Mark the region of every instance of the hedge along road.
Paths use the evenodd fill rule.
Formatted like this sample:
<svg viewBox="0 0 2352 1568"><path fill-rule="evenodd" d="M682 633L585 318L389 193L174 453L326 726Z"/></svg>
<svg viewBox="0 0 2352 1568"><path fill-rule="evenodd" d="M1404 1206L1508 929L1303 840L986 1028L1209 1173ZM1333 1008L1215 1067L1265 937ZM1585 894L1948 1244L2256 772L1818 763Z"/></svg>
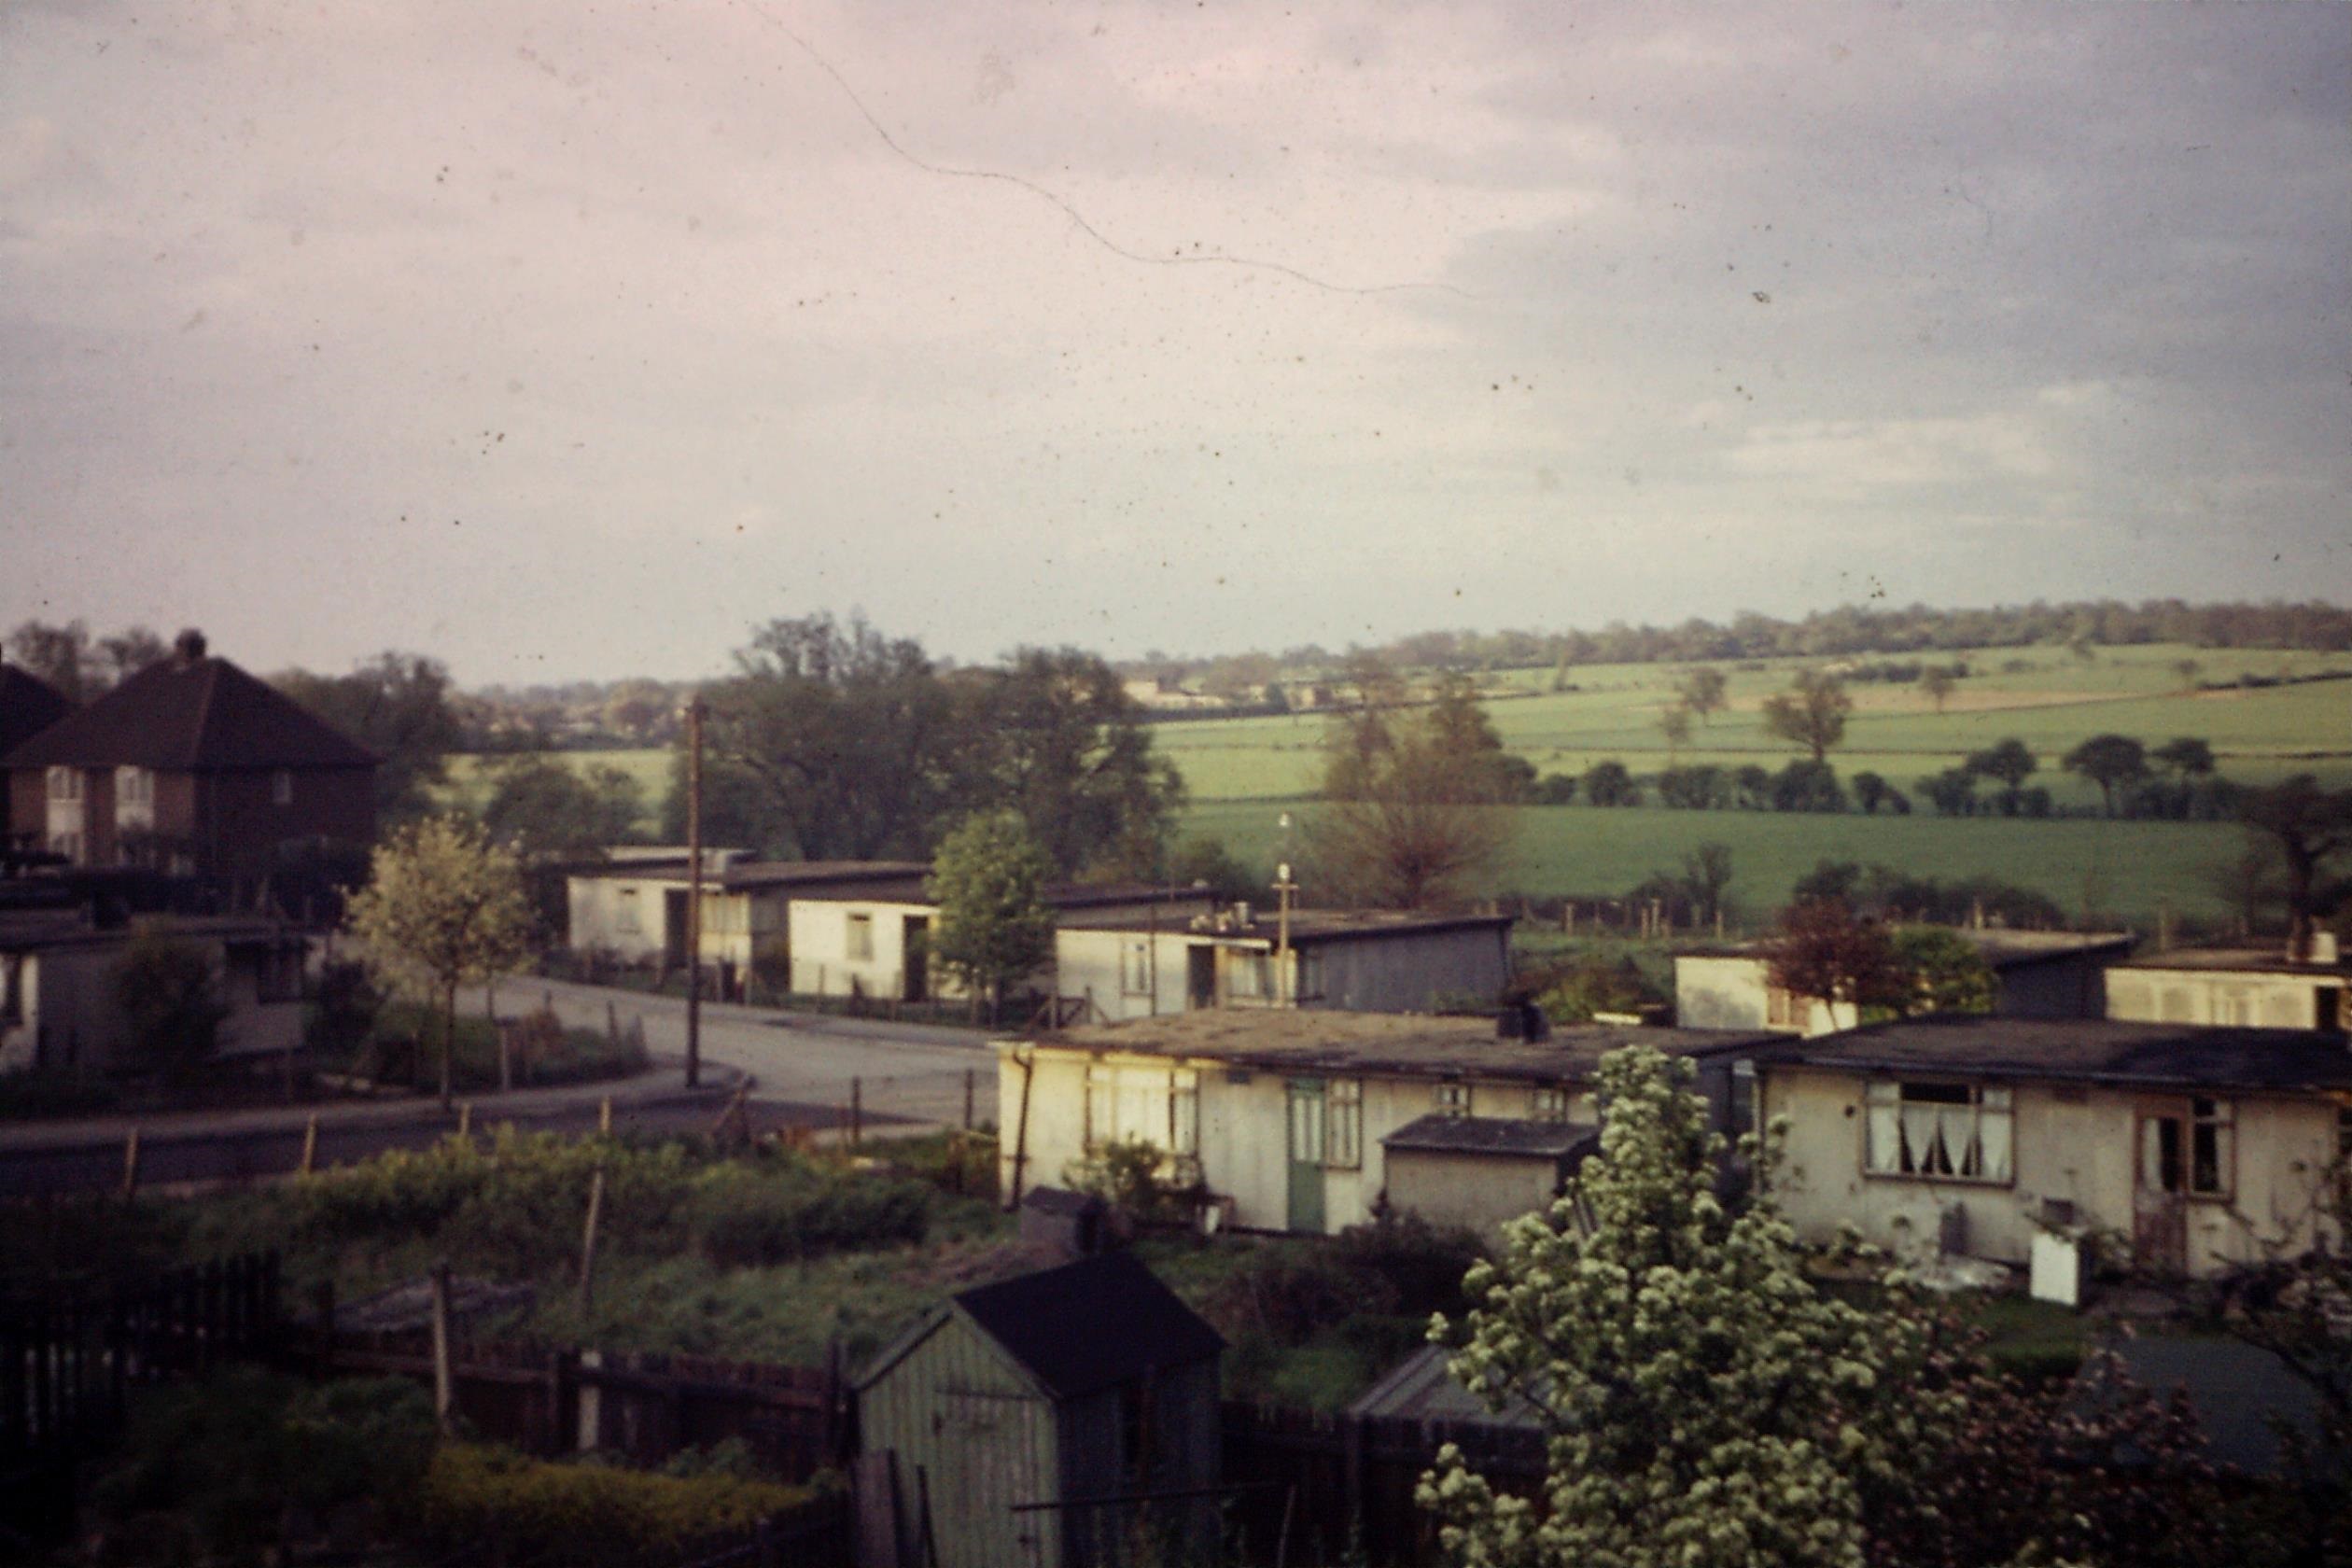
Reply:
<svg viewBox="0 0 2352 1568"><path fill-rule="evenodd" d="M595 1131L608 1092L617 1132L683 1134L708 1132L744 1072L757 1079L745 1111L755 1135L794 1127L836 1135L849 1114L854 1085L861 1115L871 1127L962 1122L968 1080L974 1123L996 1120L996 1066L985 1032L875 1021L833 1019L709 1003L703 1008L704 1089L686 1093L676 1062L684 1056L684 1001L556 982L508 983L499 988L499 1012L509 1017L545 1000L568 1026L602 1029L609 1001L623 1026L640 1019L649 1049L661 1064L652 1074L609 1085L578 1085L557 1091L524 1091L511 1102L492 1092L470 1097L474 1136L485 1140L498 1125L575 1135ZM140 1127L139 1180L142 1187L253 1180L298 1169L310 1112L321 1113L315 1163L322 1168L351 1164L391 1149L427 1147L454 1130L454 1119L428 1099L393 1102L342 1101L228 1113L23 1124L0 1130L0 1198L119 1189L124 1175L126 1134L135 1119ZM463 1003L480 1013L483 993L472 988Z"/></svg>

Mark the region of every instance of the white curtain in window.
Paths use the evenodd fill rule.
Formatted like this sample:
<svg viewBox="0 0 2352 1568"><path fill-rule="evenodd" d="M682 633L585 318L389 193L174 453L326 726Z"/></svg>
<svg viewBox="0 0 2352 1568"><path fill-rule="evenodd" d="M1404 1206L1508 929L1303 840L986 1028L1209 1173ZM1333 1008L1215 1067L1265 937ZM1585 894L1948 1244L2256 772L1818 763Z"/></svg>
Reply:
<svg viewBox="0 0 2352 1568"><path fill-rule="evenodd" d="M1946 1104L1939 1107L1939 1136L1948 1173L1972 1176L1980 1174L1981 1155L1976 1147L1977 1107L1972 1104Z"/></svg>
<svg viewBox="0 0 2352 1568"><path fill-rule="evenodd" d="M1906 1153L1903 1169L1915 1173L1942 1173L1949 1168L1939 1156L1937 1142L1939 1125L1939 1107L1932 1103L1905 1103L1900 1110Z"/></svg>
<svg viewBox="0 0 2352 1568"><path fill-rule="evenodd" d="M1895 1085L1871 1085L1867 1103L1867 1169L1882 1173L1899 1173L1902 1169L1900 1111Z"/></svg>
<svg viewBox="0 0 2352 1568"><path fill-rule="evenodd" d="M2012 1179L2012 1113L2006 1102L1996 1106L1989 1090L1979 1122L1979 1138L1981 1155L1981 1169L1978 1172L1984 1180L2005 1182Z"/></svg>

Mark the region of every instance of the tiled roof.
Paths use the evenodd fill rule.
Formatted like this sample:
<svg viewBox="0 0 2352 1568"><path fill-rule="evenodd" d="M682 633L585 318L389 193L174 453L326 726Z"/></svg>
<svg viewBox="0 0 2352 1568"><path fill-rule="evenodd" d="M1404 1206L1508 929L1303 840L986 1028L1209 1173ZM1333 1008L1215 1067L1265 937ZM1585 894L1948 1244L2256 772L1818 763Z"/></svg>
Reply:
<svg viewBox="0 0 2352 1568"><path fill-rule="evenodd" d="M74 704L44 680L17 666L0 663L0 757L74 712Z"/></svg>
<svg viewBox="0 0 2352 1568"><path fill-rule="evenodd" d="M379 759L302 707L225 659L208 656L192 660L168 659L131 677L103 698L60 721L0 758L0 765L13 769L61 765L88 768L133 766L169 771L371 767Z"/></svg>

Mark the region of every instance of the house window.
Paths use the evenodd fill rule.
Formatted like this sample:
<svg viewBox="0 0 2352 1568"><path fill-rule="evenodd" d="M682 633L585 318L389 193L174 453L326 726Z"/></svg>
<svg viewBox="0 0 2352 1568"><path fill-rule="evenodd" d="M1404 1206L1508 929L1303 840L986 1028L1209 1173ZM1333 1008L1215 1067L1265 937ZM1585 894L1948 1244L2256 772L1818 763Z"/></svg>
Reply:
<svg viewBox="0 0 2352 1568"><path fill-rule="evenodd" d="M2226 1100L2197 1099L2191 1100L2192 1113L2188 1190L2193 1196L2228 1197L2233 1167L2232 1102Z"/></svg>
<svg viewBox="0 0 2352 1568"><path fill-rule="evenodd" d="M1227 973L1227 993L1229 998L1243 1000L1261 1000L1272 995L1270 954L1254 951L1235 951L1230 956Z"/></svg>
<svg viewBox="0 0 2352 1568"><path fill-rule="evenodd" d="M49 851L77 864L81 861L81 835L77 833L59 833L49 835Z"/></svg>
<svg viewBox="0 0 2352 1568"><path fill-rule="evenodd" d="M1320 1000L1323 995L1323 956L1319 948L1295 949L1297 979L1296 1000Z"/></svg>
<svg viewBox="0 0 2352 1568"><path fill-rule="evenodd" d="M874 957L873 917L869 914L851 914L847 917L846 954L848 959L854 961L871 961Z"/></svg>
<svg viewBox="0 0 2352 1568"><path fill-rule="evenodd" d="M1169 1146L1171 1153L1181 1156L1197 1155L1199 1149L1198 1128L1199 1102L1197 1074L1190 1070L1179 1070L1172 1074L1169 1099Z"/></svg>
<svg viewBox="0 0 2352 1568"><path fill-rule="evenodd" d="M1121 952L1121 986L1123 993L1131 996L1152 994L1152 947L1149 938L1123 941Z"/></svg>
<svg viewBox="0 0 2352 1568"><path fill-rule="evenodd" d="M1435 1085L1433 1101L1435 1110L1443 1116L1466 1117L1471 1113L1471 1085L1466 1083L1444 1083Z"/></svg>
<svg viewBox="0 0 2352 1568"><path fill-rule="evenodd" d="M615 924L617 931L627 934L636 934L641 931L638 889L631 888L619 889Z"/></svg>
<svg viewBox="0 0 2352 1568"><path fill-rule="evenodd" d="M1867 1085L1865 1169L1871 1174L2005 1183L2012 1180L2012 1091L2006 1086L1881 1081Z"/></svg>
<svg viewBox="0 0 2352 1568"><path fill-rule="evenodd" d="M125 765L116 770L116 793L118 805L148 805L152 803L152 774L147 769Z"/></svg>
<svg viewBox="0 0 2352 1568"><path fill-rule="evenodd" d="M1531 1115L1535 1120L1550 1122L1567 1122L1570 1118L1571 1091L1563 1085L1533 1088L1531 1098Z"/></svg>
<svg viewBox="0 0 2352 1568"><path fill-rule="evenodd" d="M1766 1027L1775 1029L1805 1029L1811 999L1801 998L1783 987L1770 987L1766 993Z"/></svg>
<svg viewBox="0 0 2352 1568"><path fill-rule="evenodd" d="M1198 1083L1196 1071L1142 1067L1116 1068L1098 1063L1089 1065L1086 1074L1085 1146L1091 1152L1120 1141L1141 1141L1179 1156L1193 1156L1198 1154Z"/></svg>
<svg viewBox="0 0 2352 1568"><path fill-rule="evenodd" d="M1325 1165L1334 1169L1353 1169L1361 1167L1362 1124L1362 1084L1356 1080L1332 1080L1327 1084L1325 1098L1326 1124L1326 1147Z"/></svg>
<svg viewBox="0 0 2352 1568"><path fill-rule="evenodd" d="M48 798L54 801L78 801L82 794L82 779L78 770L67 766L53 765L47 769Z"/></svg>
<svg viewBox="0 0 2352 1568"><path fill-rule="evenodd" d="M286 770L277 770L272 777L272 798L273 805L286 806L292 805L294 794L293 774Z"/></svg>

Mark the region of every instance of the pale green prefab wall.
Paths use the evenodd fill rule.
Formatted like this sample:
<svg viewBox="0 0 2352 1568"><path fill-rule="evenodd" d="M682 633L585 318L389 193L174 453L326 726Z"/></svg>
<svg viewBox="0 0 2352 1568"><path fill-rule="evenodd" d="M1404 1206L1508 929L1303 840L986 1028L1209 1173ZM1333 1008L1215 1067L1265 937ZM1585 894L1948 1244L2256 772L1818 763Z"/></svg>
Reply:
<svg viewBox="0 0 2352 1568"><path fill-rule="evenodd" d="M902 1539L917 1542L917 1469L928 1491L939 1568L1060 1568L1060 1522L1051 1510L1014 1514L1012 1505L1059 1496L1055 1410L996 1347L959 1317L952 1316L859 1394L861 1443L865 1452L895 1451L903 1508Z"/></svg>
<svg viewBox="0 0 2352 1568"><path fill-rule="evenodd" d="M1786 1028L1769 1019L1769 967L1762 959L1734 956L1678 957L1674 961L1677 1026L1686 1029L1744 1030ZM1855 1027L1856 1015L1850 1003L1832 1007L1809 998L1805 1002L1806 1036Z"/></svg>
<svg viewBox="0 0 2352 1568"><path fill-rule="evenodd" d="M605 954L632 963L662 960L668 949L669 893L684 891L684 884L675 879L612 877L573 877L567 883L569 946L575 951ZM703 897L700 945L705 961L748 964L753 956L751 935L755 918L749 896L707 888Z"/></svg>
<svg viewBox="0 0 2352 1568"><path fill-rule="evenodd" d="M886 999L904 996L906 962L905 924L907 917L926 918L936 929L936 908L929 904L797 899L791 902L788 914L792 991L808 995L848 996L854 988L866 997ZM871 933L870 954L861 959L850 955L852 918L866 917ZM961 997L966 991L934 966L928 981L933 997Z"/></svg>
<svg viewBox="0 0 2352 1568"><path fill-rule="evenodd" d="M1104 1020L1118 1021L1183 1012L1187 1006L1188 949L1200 941L1182 929L1190 917L1175 915L1170 920L1178 929L1156 933L1066 927L1057 934L1055 991L1059 997L1089 997ZM1129 974L1122 958L1128 945L1140 943L1151 945L1156 962L1143 965L1141 976Z"/></svg>
<svg viewBox="0 0 2352 1568"><path fill-rule="evenodd" d="M1202 1177L1211 1193L1233 1199L1232 1222L1241 1226L1277 1230L1288 1228L1290 1170L1288 1135L1289 1074L1207 1060L1172 1061L1163 1057L1106 1055L1000 1044L1000 1113L1006 1129L1001 1141L1001 1177L1009 1192L1016 1157L1026 1152L1022 1189L1067 1184L1071 1169L1087 1156L1087 1068L1099 1063L1117 1075L1154 1075L1163 1083L1180 1070L1194 1073L1198 1094L1198 1156ZM1436 1108L1435 1084L1427 1078L1361 1078L1361 1166L1322 1171L1325 1229L1332 1232L1369 1221L1389 1177L1379 1139ZM1470 1114L1520 1119L1533 1115L1533 1088L1521 1083L1472 1083ZM1594 1112L1589 1096L1578 1095L1570 1102L1569 1118L1589 1126ZM1024 1060L1033 1062L1023 1130Z"/></svg>
<svg viewBox="0 0 2352 1568"><path fill-rule="evenodd" d="M2342 979L2321 973L2309 977L2252 973L2135 969L2107 972L2107 1016L2136 1021L2311 1029L2318 1025L2318 991L2322 987L2342 989Z"/></svg>
<svg viewBox="0 0 2352 1568"><path fill-rule="evenodd" d="M2014 1085L2013 1183L2000 1185L1864 1174L1864 1080L1850 1073L1775 1067L1765 1071L1766 1114L1789 1118L1785 1162L1771 1185L1802 1239L1827 1244L1850 1224L1865 1240L1912 1257L1934 1252L1944 1210L1966 1211L1968 1254L2011 1264L2024 1264L2044 1199L2071 1202L2079 1224L2130 1239L2134 1231L2135 1097L2112 1089L2025 1083ZM2336 1106L2322 1100L2240 1097L2232 1101L2235 1123L2233 1195L2230 1200L2188 1202L2188 1267L2196 1274L2260 1259L2264 1239L2307 1243L2318 1175L2335 1155Z"/></svg>

